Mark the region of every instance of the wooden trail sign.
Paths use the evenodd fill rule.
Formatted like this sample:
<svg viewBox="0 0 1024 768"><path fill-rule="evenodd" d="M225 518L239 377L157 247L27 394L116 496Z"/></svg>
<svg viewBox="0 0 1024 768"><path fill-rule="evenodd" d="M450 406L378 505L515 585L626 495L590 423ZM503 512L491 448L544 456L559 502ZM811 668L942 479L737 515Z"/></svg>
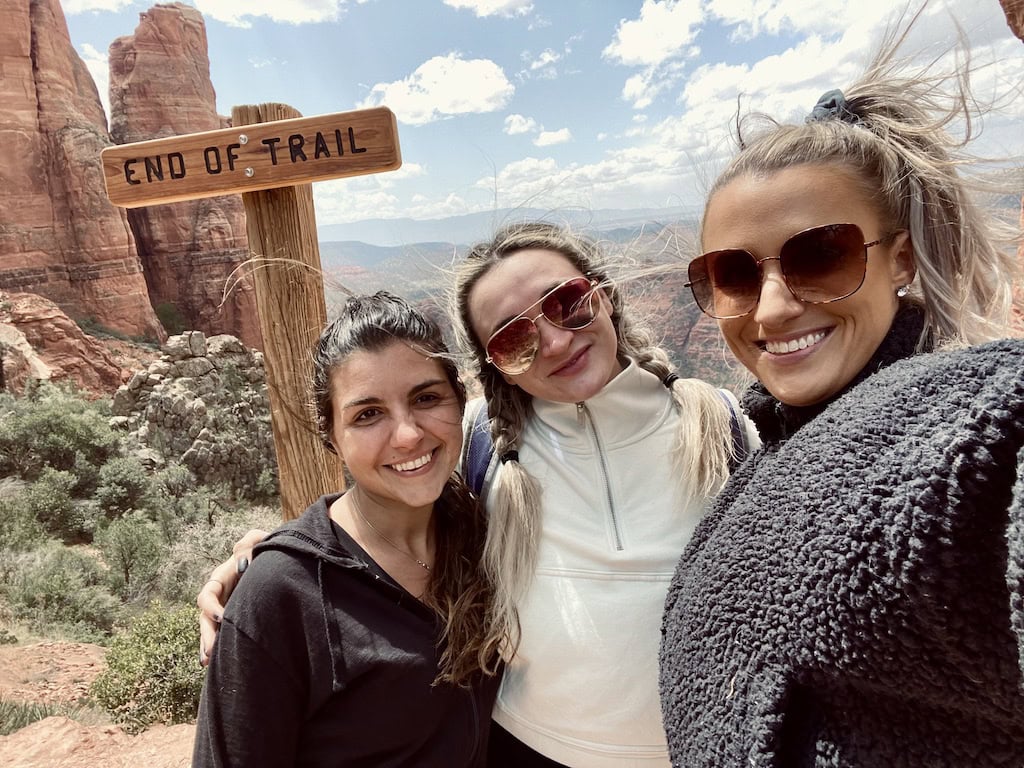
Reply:
<svg viewBox="0 0 1024 768"><path fill-rule="evenodd" d="M254 258L250 274L254 286L261 329L284 519L295 518L320 495L345 487L337 460L325 450L313 428L310 385L311 350L326 322L326 306L316 230L311 181L396 170L401 164L395 116L385 107L306 118L285 104L236 106L232 111L233 128L110 147L101 152L107 194L113 204L128 208L242 192L250 252Z"/></svg>
<svg viewBox="0 0 1024 768"><path fill-rule="evenodd" d="M401 166L396 117L387 107L302 118L287 119L230 128L108 147L100 153L107 194L112 204L128 208L228 194L258 191L322 180L395 170Z"/></svg>

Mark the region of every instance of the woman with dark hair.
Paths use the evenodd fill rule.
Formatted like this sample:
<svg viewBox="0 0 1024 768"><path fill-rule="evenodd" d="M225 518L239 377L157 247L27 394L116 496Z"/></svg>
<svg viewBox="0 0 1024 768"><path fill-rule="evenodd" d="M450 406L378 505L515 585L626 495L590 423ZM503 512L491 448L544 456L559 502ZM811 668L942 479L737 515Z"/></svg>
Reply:
<svg viewBox="0 0 1024 768"><path fill-rule="evenodd" d="M484 766L501 649L509 628L491 615L493 588L480 566L486 528L481 506L453 471L460 457L465 393L437 326L398 297L382 292L349 300L338 317L322 333L315 349L313 384L318 427L326 445L342 459L352 482L345 492L322 497L301 516L265 537L224 613L204 687L194 751L194 766Z"/></svg>

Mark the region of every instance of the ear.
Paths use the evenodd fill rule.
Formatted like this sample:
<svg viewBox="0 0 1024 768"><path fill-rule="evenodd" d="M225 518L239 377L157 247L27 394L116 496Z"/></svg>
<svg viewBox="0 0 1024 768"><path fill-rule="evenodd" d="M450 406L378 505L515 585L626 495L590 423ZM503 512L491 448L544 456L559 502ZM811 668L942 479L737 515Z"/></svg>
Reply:
<svg viewBox="0 0 1024 768"><path fill-rule="evenodd" d="M891 261L890 266L892 283L894 290L902 286L912 283L916 274L915 254L909 231L903 231L896 235L892 244L890 254Z"/></svg>

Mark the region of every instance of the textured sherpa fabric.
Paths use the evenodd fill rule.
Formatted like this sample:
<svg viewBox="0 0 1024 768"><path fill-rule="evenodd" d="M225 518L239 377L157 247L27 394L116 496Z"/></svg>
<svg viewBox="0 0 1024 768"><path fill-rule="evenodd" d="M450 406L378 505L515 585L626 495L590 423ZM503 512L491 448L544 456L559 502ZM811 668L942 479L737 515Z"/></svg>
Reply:
<svg viewBox="0 0 1024 768"><path fill-rule="evenodd" d="M683 768L702 766L1024 766L1024 341L1000 341L968 349L916 355L900 361L875 360L856 385L822 409L789 409L763 399L751 403L766 446L740 466L683 554L668 595L661 647L662 709L673 765ZM893 333L882 356L899 356L912 334Z"/></svg>

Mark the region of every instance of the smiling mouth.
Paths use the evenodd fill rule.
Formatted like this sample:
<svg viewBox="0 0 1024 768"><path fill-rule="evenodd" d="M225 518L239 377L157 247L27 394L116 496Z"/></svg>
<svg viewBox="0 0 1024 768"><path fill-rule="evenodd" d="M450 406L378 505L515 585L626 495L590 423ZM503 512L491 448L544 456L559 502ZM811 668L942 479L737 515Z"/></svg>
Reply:
<svg viewBox="0 0 1024 768"><path fill-rule="evenodd" d="M551 375L557 375L566 370L572 367L581 359L584 354L588 351L589 347L585 347L576 353L560 367L553 371Z"/></svg>
<svg viewBox="0 0 1024 768"><path fill-rule="evenodd" d="M828 335L828 331L817 331L798 338L787 341L771 341L757 342L758 346L770 354L781 355L788 354L802 350L815 345L820 342Z"/></svg>
<svg viewBox="0 0 1024 768"><path fill-rule="evenodd" d="M411 472L424 466L430 462L433 456L433 450L425 455L409 461L387 465L392 469L399 472Z"/></svg>

